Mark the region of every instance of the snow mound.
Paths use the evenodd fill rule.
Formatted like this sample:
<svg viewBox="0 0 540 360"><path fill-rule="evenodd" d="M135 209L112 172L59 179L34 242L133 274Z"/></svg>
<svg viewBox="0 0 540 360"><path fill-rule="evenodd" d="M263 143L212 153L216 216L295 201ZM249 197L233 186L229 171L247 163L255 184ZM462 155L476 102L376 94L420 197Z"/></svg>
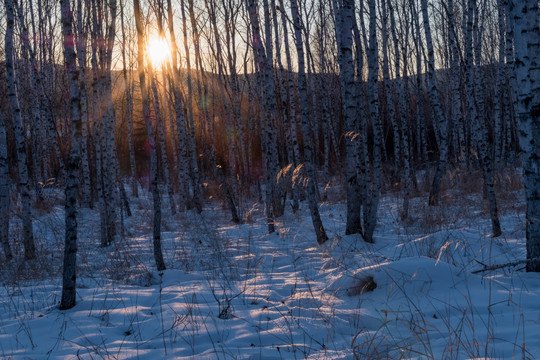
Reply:
<svg viewBox="0 0 540 360"><path fill-rule="evenodd" d="M400 259L393 262L388 261L373 265L364 267L353 272L345 272L331 283L327 290L335 292L338 296L343 295L354 296L374 292L385 292L388 297L398 294L400 296L404 294L428 294L435 290L454 288L465 281L461 271L452 265L426 257Z"/></svg>

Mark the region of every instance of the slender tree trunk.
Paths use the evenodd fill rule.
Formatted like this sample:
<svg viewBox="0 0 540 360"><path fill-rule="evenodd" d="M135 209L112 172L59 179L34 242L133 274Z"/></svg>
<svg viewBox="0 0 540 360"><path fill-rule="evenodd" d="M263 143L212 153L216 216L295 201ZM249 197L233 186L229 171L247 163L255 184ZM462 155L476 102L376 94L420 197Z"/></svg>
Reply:
<svg viewBox="0 0 540 360"><path fill-rule="evenodd" d="M382 127L379 117L378 104L378 46L376 28L376 0L369 0L370 19L369 32L370 39L368 55L368 72L369 104L370 116L373 129L373 167L372 180L367 217L366 216L365 233L364 238L366 242L374 242L373 236L376 226L377 214L379 202L382 171L381 147L382 137L381 131Z"/></svg>
<svg viewBox="0 0 540 360"><path fill-rule="evenodd" d="M274 114L276 107L275 88L273 78L272 63L270 62L267 54L271 49L265 49L263 45L258 16L256 0L246 0L249 17L250 22L254 56L259 79L263 92L263 101L264 121L261 128L263 143L263 151L265 152L266 164L266 207L268 232L271 233L275 231L274 217L279 214L280 200L276 184L276 180L279 169L276 145L276 134L274 124Z"/></svg>
<svg viewBox="0 0 540 360"><path fill-rule="evenodd" d="M281 18L283 29L284 48L286 57L287 69L287 85L288 87L286 103L287 108L286 111L288 115L288 134L292 141L292 150L291 159L295 169L301 162L301 155L297 132L296 107L296 103L295 98L296 88L293 76L292 58L290 52L288 28L288 20L284 11L283 9L281 13ZM299 209L300 188L293 184L292 197L292 209L294 213ZM283 0L279 0L280 10L285 8Z"/></svg>
<svg viewBox="0 0 540 360"><path fill-rule="evenodd" d="M26 76L27 80L18 86L26 89L30 94L30 99L38 99L39 89L41 85L41 80L38 71L38 66L35 54L35 46L33 50L30 40L30 37L21 6L17 1L13 1L14 9L17 14L19 21L19 27L21 32L22 48L21 54L23 62L27 64L29 68L30 76ZM29 111L31 131L30 140L30 147L27 146L27 152L29 148L33 150L29 155L27 160L31 163L30 167L33 171L29 175L29 181L33 182L36 192L36 201L40 203L43 201L42 191L42 187L37 179L41 175L42 155L36 150L40 147L33 139L37 139L36 133L41 123L41 117L40 102L31 100L28 106ZM31 13L31 19L33 19L33 14ZM32 10L30 5L30 11Z"/></svg>
<svg viewBox="0 0 540 360"><path fill-rule="evenodd" d="M8 162L7 139L3 120L0 113L0 213L4 214L0 220L0 238L6 261L10 261L13 257L9 240L9 223L10 219L9 215L10 201L10 180L9 175Z"/></svg>
<svg viewBox="0 0 540 360"><path fill-rule="evenodd" d="M187 101L189 137L187 137L188 141L188 147L191 161L192 183L193 192L192 203L198 213L202 212L202 205L200 191L200 181L199 168L197 160L197 151L195 141L195 131L193 113L193 106L192 73L190 57L191 50L188 45L187 20L185 9L185 4L184 0L181 0L182 29L184 35L183 40L185 52L185 56L187 76L187 96L186 103Z"/></svg>
<svg viewBox="0 0 540 360"><path fill-rule="evenodd" d="M174 105L176 120L176 126L178 146L178 176L180 184L180 203L179 207L182 212L187 205L188 201L190 179L189 174L188 151L186 133L186 114L185 101L179 88L181 85L180 71L178 68L178 58L177 54L178 50L174 28L174 21L171 0L167 0L168 28L171 41L172 82L171 87L173 93Z"/></svg>
<svg viewBox="0 0 540 360"><path fill-rule="evenodd" d="M492 225L492 234L495 238L501 234L500 222L498 216L498 209L495 195L492 164L487 142L488 134L485 123L484 115L485 111L484 107L485 101L483 91L481 60L482 45L480 39L478 19L478 9L476 4L476 0L469 0L469 9L467 29L467 35L469 45L474 43L474 46L466 46L467 56L467 99L473 124L473 137L478 151L479 159L483 169L484 175L484 185L487 193ZM473 56L472 48L475 48L474 55L475 63L473 63ZM474 37L478 41L471 41Z"/></svg>
<svg viewBox="0 0 540 360"><path fill-rule="evenodd" d="M395 77L396 85L394 88L394 95L397 99L399 111L398 112L400 120L401 152L403 163L403 169L404 173L403 178L404 182L403 193L403 201L401 215L401 219L407 219L409 211L409 200L411 180L410 158L409 123L409 118L407 115L408 110L406 106L406 98L409 92L407 75L408 63L407 44L402 55L396 30L396 24L394 10L392 4L392 0L387 0L390 17L390 29L394 46ZM405 38L409 39L409 28L407 27L405 31ZM403 77L401 73L401 61L403 58Z"/></svg>
<svg viewBox="0 0 540 360"><path fill-rule="evenodd" d="M71 147L68 160L65 167L66 171L66 179L65 196L66 200L65 211L65 241L63 271L63 279L62 296L60 306L61 310L69 309L75 306L76 302L76 264L77 242L77 201L79 180L78 179L78 170L80 162L80 142L82 135L82 128L79 73L77 67L72 23L73 23L72 13L68 0L61 0L61 10L64 52L64 61L67 73L70 100L71 136Z"/></svg>
<svg viewBox="0 0 540 360"><path fill-rule="evenodd" d="M80 148L82 172L82 184L81 189L83 201L81 205L91 208L93 207L90 173L88 147L88 123L89 119L88 108L88 102L86 86L86 76L85 72L86 64L86 59L87 37L86 30L83 25L83 15L82 0L77 0L77 30L78 34L76 43L77 47L77 51L79 75L81 109L82 133L82 138L80 142Z"/></svg>
<svg viewBox="0 0 540 360"><path fill-rule="evenodd" d="M137 54L139 79L142 99L143 115L146 127L150 152L150 162L152 181L151 188L154 205L153 230L153 237L154 257L158 271L162 271L166 269L161 248L161 201L158 184L157 158L152 125L152 120L150 114L150 100L146 88L146 82L144 70L145 66L144 62L145 54L144 33L141 15L139 0L133 0L134 6L134 13L137 31L137 38L138 50Z"/></svg>
<svg viewBox="0 0 540 360"><path fill-rule="evenodd" d="M28 170L28 161L25 130L22 121L17 91L17 78L15 73L14 64L13 34L14 32L14 10L12 0L5 0L7 24L5 36L5 57L6 75L8 87L8 93L16 139L19 176L19 189L21 197L23 230L23 241L26 261L36 258L36 252L33 233L30 188Z"/></svg>
<svg viewBox="0 0 540 360"><path fill-rule="evenodd" d="M504 128L505 120L504 107L504 101L505 71L505 37L506 33L505 28L505 7L504 0L497 0L498 30L499 41L498 44L498 63L496 69L496 77L494 107L494 145L494 163L498 164L502 163L503 159L505 145Z"/></svg>
<svg viewBox="0 0 540 360"><path fill-rule="evenodd" d="M170 209L172 215L176 214L176 206L174 198L174 193L169 168L169 163L165 139L165 133L163 124L164 118L161 113L159 95L153 72L150 68L148 72L150 79L151 89L153 97L154 113L155 115L156 131L157 138L159 142L156 141L156 146L159 146L161 157L161 164L165 185L167 189L169 200Z"/></svg>
<svg viewBox="0 0 540 360"><path fill-rule="evenodd" d="M304 54L300 16L298 9L297 0L291 0L291 10L294 29L294 35L297 53L298 63L298 85L300 96L302 120L302 126L304 138L304 163L307 181L307 196L312 220L316 235L317 241L320 245L328 240L323 224L321 220L318 207L315 175L314 166L312 162L313 153L313 149L311 141L313 135L311 130L311 126L309 123L307 91Z"/></svg>
<svg viewBox="0 0 540 360"><path fill-rule="evenodd" d="M395 116L398 114L396 100L394 96L395 83L391 84L390 78L389 59L390 46L389 46L388 23L389 18L387 1L388 3L392 0L382 0L380 5L382 9L382 29L381 33L383 58L383 77L385 93L386 109L393 133L393 152L395 168L395 172L398 170L401 162L401 147L400 142L401 138L400 133L400 120L398 116ZM396 68L398 67L399 61L399 54L397 53L393 55L397 61ZM396 75L396 83L398 79Z"/></svg>
<svg viewBox="0 0 540 360"><path fill-rule="evenodd" d="M434 114L434 124L437 123L439 130L439 159L437 168L433 180L430 191L429 200L429 205L434 206L438 205L440 201L440 189L442 177L446 171L448 159L448 125L440 104L439 97L439 92L436 81L435 72L435 58L428 12L428 5L427 0L421 0L423 22L428 54L428 64L429 98Z"/></svg>
<svg viewBox="0 0 540 360"><path fill-rule="evenodd" d="M126 113L128 144L131 181L131 190L134 197L138 198L138 186L136 170L136 166L135 151L133 139L133 86L131 77L128 78L127 63L126 58L127 48L126 44L127 42L126 31L124 21L124 11L125 3L121 3L121 14L120 18L121 20L122 42L122 63L123 67L122 72L125 85Z"/></svg>

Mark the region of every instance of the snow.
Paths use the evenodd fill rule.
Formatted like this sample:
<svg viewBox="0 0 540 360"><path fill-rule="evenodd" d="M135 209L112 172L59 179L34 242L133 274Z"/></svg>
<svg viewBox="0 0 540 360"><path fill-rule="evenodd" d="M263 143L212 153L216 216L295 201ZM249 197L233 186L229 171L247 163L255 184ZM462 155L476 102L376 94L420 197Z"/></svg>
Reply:
<svg viewBox="0 0 540 360"><path fill-rule="evenodd" d="M489 222L481 206L442 205L436 208L424 208L425 198L411 198L412 219L406 224L397 218L399 202L393 195L382 199L374 245L366 243L357 235L344 236L345 204L338 202L321 204L320 210L330 240L321 246L317 245L307 206L302 206L298 214L287 213L277 221L278 233L268 235L262 205L249 205L251 222L232 226L226 212L216 205L209 204L201 215L191 212L165 217L163 224L163 249L168 271L155 272L151 244L151 202L148 197L130 201L134 216L125 220L126 235L107 248L99 248L99 218L95 210L82 209L80 215L78 303L72 310L60 311L63 209L60 205L36 215L34 223L40 258L32 262L17 260L1 266L0 329L0 357L8 359L193 359L382 359L533 359L540 356L540 274L527 273L519 266L475 273L485 265L505 263L523 259L525 255L524 215L511 209L502 212L503 236L496 238L489 237ZM11 229L15 235L20 230L20 224L14 218ZM21 255L21 244L17 241L12 248Z"/></svg>

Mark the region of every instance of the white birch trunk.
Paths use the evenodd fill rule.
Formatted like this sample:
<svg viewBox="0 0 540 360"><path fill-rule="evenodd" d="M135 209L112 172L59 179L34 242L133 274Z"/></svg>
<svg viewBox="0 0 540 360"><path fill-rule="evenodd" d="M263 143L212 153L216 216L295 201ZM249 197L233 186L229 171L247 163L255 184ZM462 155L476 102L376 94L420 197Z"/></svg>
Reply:
<svg viewBox="0 0 540 360"><path fill-rule="evenodd" d="M134 0L134 13L137 31L137 40L138 50L137 54L139 79L142 101L143 115L146 127L150 152L151 183L154 206L153 221L153 249L157 270L162 271L166 269L161 248L161 201L158 184L157 157L155 147L154 137L151 120L150 109L150 100L146 89L145 66L144 62L145 54L144 34L139 0Z"/></svg>
<svg viewBox="0 0 540 360"><path fill-rule="evenodd" d="M6 74L8 89L8 96L10 104L13 124L14 125L17 147L18 166L19 176L19 189L21 197L23 230L23 241L26 261L36 258L36 252L33 233L30 188L28 170L28 161L25 130L22 121L17 92L17 79L14 67L13 39L14 27L14 10L12 0L5 0L7 24L5 36L5 58Z"/></svg>
<svg viewBox="0 0 540 360"><path fill-rule="evenodd" d="M382 9L382 21L381 34L383 58L383 77L385 93L386 106L386 110L388 113L388 117L392 126L393 134L393 150L395 169L398 170L401 162L400 127L400 120L397 114L397 106L395 96L395 85L392 85L390 80L389 57L390 47L389 47L388 24L388 7L386 2L391 0L382 0L380 5ZM397 58L399 64L398 54L394 54L395 57L394 62ZM396 75L396 83L398 79Z"/></svg>
<svg viewBox="0 0 540 360"><path fill-rule="evenodd" d="M169 162L167 154L167 149L165 139L165 133L163 124L164 120L161 113L159 95L153 72L150 68L148 72L150 78L151 88L153 99L153 105L155 118L156 134L159 141L159 145L161 157L161 165L165 184L168 193L169 203L172 215L176 214L176 206L174 198L174 193L169 168Z"/></svg>
<svg viewBox="0 0 540 360"><path fill-rule="evenodd" d="M10 182L8 164L8 155L6 134L3 120L0 113L0 213L4 214L0 220L0 239L6 261L10 261L13 257L9 240L9 223L10 219L9 215L10 201Z"/></svg>
<svg viewBox="0 0 540 360"><path fill-rule="evenodd" d="M292 141L288 141L292 146L291 162L295 169L301 162L301 156L297 132L296 105L295 96L296 88L293 76L292 58L290 52L288 26L288 20L284 11L282 9L281 14L281 18L283 29L284 48L286 57L287 69L287 85L288 87L286 103L287 108L286 111L288 115L287 119L288 123L287 135ZM299 208L300 188L293 185L292 196L293 194L292 205L292 209L295 213ZM283 0L279 0L279 7L284 10L284 4Z"/></svg>
<svg viewBox="0 0 540 360"><path fill-rule="evenodd" d="M370 116L373 129L373 163L371 191L370 190L371 197L368 198L368 204L365 228L364 240L371 243L374 242L373 235L375 230L377 218L377 212L379 203L382 169L381 148L382 136L381 125L378 108L378 74L379 70L378 61L378 45L376 27L376 0L369 0L370 21L369 26L369 34L370 38L368 56L368 74L369 104Z"/></svg>
<svg viewBox="0 0 540 360"><path fill-rule="evenodd" d="M355 94L356 87L354 73L354 65L352 51L352 32L354 17L354 2L349 0L333 0L336 29L336 33L339 55L338 59L340 68L340 76L343 106L344 108L346 140L345 149L345 168L347 203L347 208L346 235L363 233L361 221L361 190L358 177L358 158L357 149L358 134L357 121L357 100Z"/></svg>
<svg viewBox="0 0 540 360"><path fill-rule="evenodd" d="M90 172L87 143L88 145L88 121L89 121L87 92L86 87L86 51L87 43L86 39L87 35L83 23L83 15L82 0L77 0L77 39L76 43L79 74L81 111L82 131L82 138L80 142L80 149L82 172L82 182L81 191L83 200L81 205L91 208L93 207L91 192Z"/></svg>
<svg viewBox="0 0 540 360"><path fill-rule="evenodd" d="M67 73L70 101L71 141L71 147L68 160L65 169L66 178L65 199L65 246L64 251L62 296L60 306L61 310L69 309L75 306L76 302L76 264L77 242L77 202L79 181L78 176L78 170L80 162L80 142L82 135L81 105L80 101L79 76L79 72L77 68L73 30L73 17L68 0L61 0L61 6L62 26L64 50L64 61Z"/></svg>
<svg viewBox="0 0 540 360"><path fill-rule="evenodd" d="M526 245L528 262L526 268L530 272L540 272L540 140L540 63L540 35L538 2L534 0L512 1L513 24L515 33L520 35L515 36L515 60L516 76L518 84L518 113L520 146L523 152L523 172L527 205L526 218Z"/></svg>
<svg viewBox="0 0 540 360"><path fill-rule="evenodd" d="M313 147L311 139L313 135L311 130L311 126L309 122L308 107L307 81L306 81L304 53L300 17L296 0L291 0L291 10L294 29L294 35L297 53L298 63L298 85L300 96L300 101L302 121L302 126L304 138L304 163L307 182L307 196L312 220L316 236L317 242L321 244L328 240L323 224L320 217L317 200L317 193L314 166L312 162L313 152Z"/></svg>
<svg viewBox="0 0 540 360"><path fill-rule="evenodd" d="M488 136L484 115L485 111L484 107L485 101L483 91L483 85L481 71L482 45L480 41L481 37L479 33L478 16L478 9L476 4L476 0L469 0L467 32L466 36L469 46L466 46L467 70L467 99L470 113L473 125L473 140L478 151L479 160L484 172L484 183L487 193L492 225L492 236L495 237L501 235L501 231L500 222L498 216L498 209L495 194L491 160L487 142ZM474 59L473 57L473 47L474 48ZM476 63L472 63L475 58Z"/></svg>
<svg viewBox="0 0 540 360"><path fill-rule="evenodd" d="M173 94L176 122L178 158L178 176L180 184L180 199L179 210L182 211L187 207L189 192L189 183L190 185L189 171L188 154L186 132L186 116L185 101L180 91L181 81L177 55L178 50L174 28L174 21L171 0L167 0L168 28L171 41L172 79L171 87Z"/></svg>
<svg viewBox="0 0 540 360"><path fill-rule="evenodd" d="M439 156L438 163L431 187L429 197L429 205L434 206L438 205L440 201L440 189L442 177L446 171L448 159L448 125L440 104L439 97L439 92L436 81L435 72L435 58L428 12L428 4L427 0L421 0L421 8L428 55L428 74L429 88L428 93L431 105L433 109L434 117L434 124L437 124L439 135Z"/></svg>
<svg viewBox="0 0 540 360"><path fill-rule="evenodd" d="M193 96L190 53L191 51L188 44L187 19L184 0L181 0L181 7L183 39L185 54L187 77L187 97L188 125L189 133L187 138L188 142L188 149L190 157L192 187L193 192L192 197L192 204L199 213L202 212L202 205L200 191L200 181L199 168L197 160L197 151L195 141L195 133L193 113Z"/></svg>
<svg viewBox="0 0 540 360"><path fill-rule="evenodd" d="M396 24L394 10L392 4L392 0L387 0L390 17L390 29L394 46L395 78L397 90L397 94L393 95L397 97L399 113L398 118L400 119L401 151L403 162L404 179L403 196L403 201L401 215L401 219L407 219L409 212L409 200L411 181L410 156L410 150L409 129L410 125L408 124L409 116L407 116L406 98L409 94L407 73L408 65L407 46L406 44L402 56L399 44L399 41L396 30ZM405 29L405 38L409 38L409 28ZM401 76L401 59L403 59L403 76Z"/></svg>
<svg viewBox="0 0 540 360"><path fill-rule="evenodd" d="M276 180L279 169L276 145L276 133L274 125L274 114L276 106L275 89L273 78L272 65L267 55L272 49L265 49L263 45L258 16L256 0L247 0L247 8L250 22L254 57L259 80L262 86L263 96L264 121L261 125L261 129L266 163L266 200L265 198L266 206L268 232L271 233L275 231L274 217L280 213L281 201L278 194Z"/></svg>
<svg viewBox="0 0 540 360"><path fill-rule="evenodd" d="M125 87L126 111L127 132L128 140L129 162L130 166L131 186L132 196L138 198L138 186L136 170L136 166L135 151L133 139L133 84L131 76L128 78L128 68L126 58L128 49L126 48L127 37L124 20L124 13L125 3L121 3L121 12L120 17L121 21L122 41L122 62L123 68L122 70Z"/></svg>
<svg viewBox="0 0 540 360"><path fill-rule="evenodd" d="M31 164L32 172L29 180L33 182L36 192L36 201L39 202L43 201L42 191L42 187L37 179L40 178L40 182L46 180L41 176L42 170L41 170L44 159L42 155L37 149L39 149L39 144L36 144L36 139L40 138L36 134L42 122L41 117L40 102L34 100L39 98L41 83L41 79L38 73L38 66L35 51L30 43L30 36L22 11L21 5L14 1L13 3L15 11L19 20L19 25L21 34L20 37L22 41L22 58L29 68L30 77L26 76L27 79L21 88L26 88L30 93L30 99L29 110L31 133L30 137L31 151L28 161L31 159Z"/></svg>

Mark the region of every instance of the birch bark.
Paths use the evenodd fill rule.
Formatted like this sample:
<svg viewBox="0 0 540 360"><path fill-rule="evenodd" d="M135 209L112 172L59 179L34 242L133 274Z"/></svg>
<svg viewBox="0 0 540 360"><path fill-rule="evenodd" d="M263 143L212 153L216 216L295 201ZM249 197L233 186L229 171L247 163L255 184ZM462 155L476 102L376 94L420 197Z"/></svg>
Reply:
<svg viewBox="0 0 540 360"><path fill-rule="evenodd" d="M180 90L181 79L180 76L180 71L178 67L178 47L176 42L176 38L174 30L174 21L171 0L167 0L167 5L168 27L171 42L172 78L172 83L171 87L173 93L176 122L177 139L178 143L178 175L180 183L180 202L179 207L181 212L187 206L189 193L189 186L190 182L189 173L188 153L186 133L186 114L185 101Z"/></svg>
<svg viewBox="0 0 540 360"><path fill-rule="evenodd" d="M527 262L526 269L530 272L540 272L540 125L540 67L538 62L540 58L540 34L538 1L533 0L525 1L511 1L511 7L513 18L513 24L516 35L514 39L516 76L518 84L518 108L519 134L520 146L523 152L523 171L527 204L526 219L526 236Z"/></svg>
<svg viewBox="0 0 540 360"><path fill-rule="evenodd" d="M298 63L298 85L300 96L300 101L302 121L302 126L304 138L304 163L307 181L307 196L314 229L316 234L317 242L321 244L328 240L320 215L318 207L315 175L314 166L312 162L313 153L312 136L311 126L309 122L307 84L305 70L305 59L301 28L300 13L299 15L297 0L291 0L291 11L294 28L294 35L297 53Z"/></svg>
<svg viewBox="0 0 540 360"><path fill-rule="evenodd" d="M163 257L161 245L161 200L158 183L157 158L151 117L150 112L150 100L146 88L145 66L144 61L145 56L144 35L140 6L139 0L133 0L134 7L134 11L137 33L137 43L138 47L137 56L139 81L142 99L143 115L146 127L148 139L148 144L150 153L151 183L151 188L154 206L153 221L153 251L157 269L158 271L162 271L166 269Z"/></svg>
<svg viewBox="0 0 540 360"><path fill-rule="evenodd" d="M17 82L14 65L14 48L13 44L14 24L14 15L13 0L5 0L5 5L7 25L5 35L5 59L6 74L8 89L8 95L15 132L17 147L18 166L19 176L19 189L21 197L23 230L23 240L25 256L26 261L36 258L36 250L34 241L32 219L31 205L30 182L28 171L28 161L25 130L21 116L21 110L19 106Z"/></svg>
<svg viewBox="0 0 540 360"><path fill-rule="evenodd" d="M442 177L446 171L448 159L448 126L447 121L443 113L439 99L439 91L437 87L435 71L435 57L428 11L428 4L427 0L421 0L421 8L428 55L428 74L429 88L428 93L431 105L433 107L434 119L438 126L439 130L439 156L438 163L431 187L429 197L429 205L434 206L438 205L440 201L440 189Z"/></svg>
<svg viewBox="0 0 540 360"><path fill-rule="evenodd" d="M10 182L8 164L8 155L6 134L3 120L0 113L0 213L4 214L0 220L0 239L6 261L10 261L13 257L9 240L9 224L10 218L9 214L10 202Z"/></svg>
<svg viewBox="0 0 540 360"><path fill-rule="evenodd" d="M274 216L279 215L280 203L276 180L279 168L276 145L276 135L274 125L274 112L276 107L275 88L273 79L272 66L267 54L269 50L264 48L260 28L256 0L246 0L246 4L250 22L252 41L252 46L259 80L262 86L263 98L264 121L261 127L263 142L263 151L265 151L266 169L266 182L265 196L268 232L271 233L275 231Z"/></svg>
<svg viewBox="0 0 540 360"><path fill-rule="evenodd" d="M378 59L378 49L376 15L376 0L369 0L370 21L369 26L369 34L370 38L368 56L368 74L369 104L370 116L373 129L373 142L372 181L368 207L367 212L365 228L364 240L371 243L374 242L373 236L376 225L378 207L379 203L382 169L381 149L382 135L381 130L382 128L379 116L378 105L378 74L379 70Z"/></svg>
<svg viewBox="0 0 540 360"><path fill-rule="evenodd" d="M357 145L358 138L357 115L357 100L355 94L356 85L354 79L354 65L352 51L352 31L354 18L354 1L348 0L333 0L336 29L336 33L339 55L340 78L345 120L346 141L345 148L345 166L347 205L346 235L363 233L361 221L361 211L362 199L359 179Z"/></svg>
<svg viewBox="0 0 540 360"><path fill-rule="evenodd" d="M467 29L467 43L470 45L466 47L467 69L467 99L472 120L473 126L473 138L479 154L479 160L484 172L484 183L487 193L492 225L492 233L493 237L501 236L501 228L498 213L498 209L495 194L492 164L487 144L488 134L484 117L485 111L484 107L485 101L483 91L483 85L481 71L482 48L480 31L478 21L478 11L476 0L469 0L468 20ZM474 58L477 63L472 63ZM473 47L475 50L473 59Z"/></svg>
<svg viewBox="0 0 540 360"><path fill-rule="evenodd" d="M60 310L66 310L72 308L76 303L76 265L77 243L77 232L78 228L77 219L77 202L79 181L78 176L78 170L80 162L80 140L82 136L82 129L81 108L79 82L79 73L76 62L75 45L73 33L73 16L70 6L69 0L61 0L61 8L62 28L64 48L64 61L67 73L70 99L71 141L71 146L67 163L65 167L66 178L65 197L66 201L65 208L65 246L64 251L62 296L60 306Z"/></svg>

